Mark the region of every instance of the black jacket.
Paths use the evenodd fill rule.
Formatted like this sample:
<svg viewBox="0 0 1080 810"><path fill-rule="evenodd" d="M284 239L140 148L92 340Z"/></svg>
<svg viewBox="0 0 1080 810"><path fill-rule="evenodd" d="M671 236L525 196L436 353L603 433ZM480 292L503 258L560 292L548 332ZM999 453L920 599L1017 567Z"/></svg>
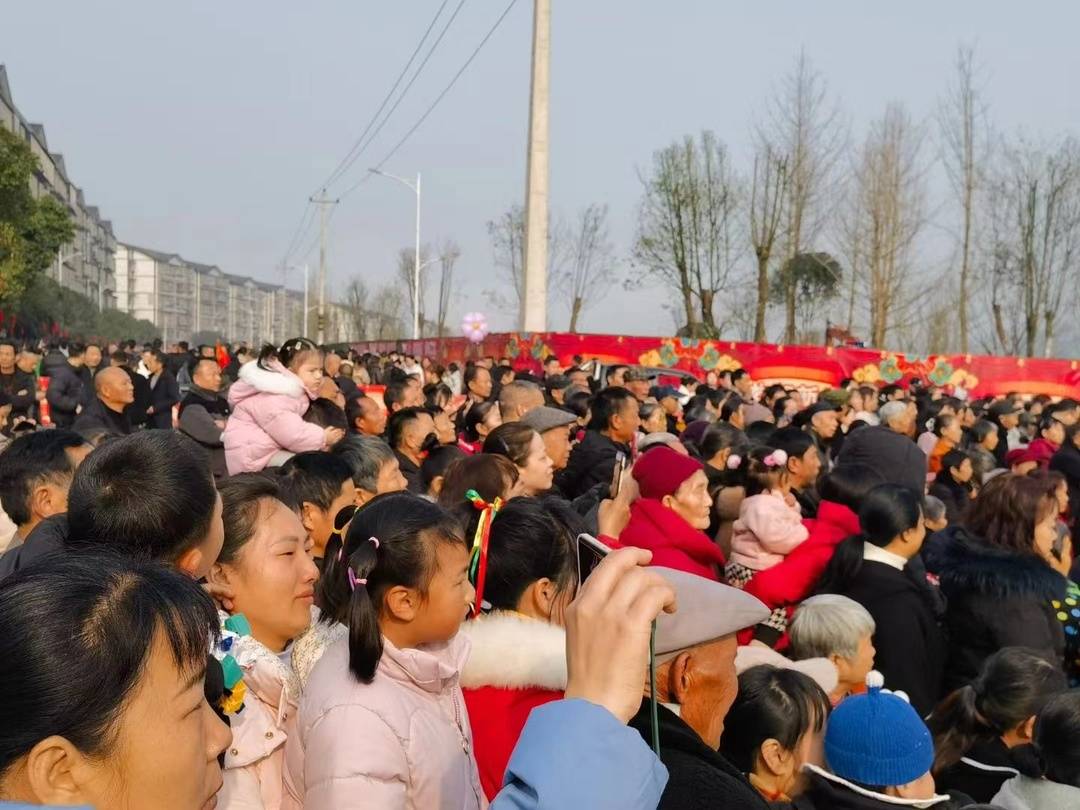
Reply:
<svg viewBox="0 0 1080 810"><path fill-rule="evenodd" d="M911 488L921 495L926 489L927 457L911 439L882 426L871 426L856 431L846 438L838 460L839 464L861 463L878 470L886 481Z"/></svg>
<svg viewBox="0 0 1080 810"><path fill-rule="evenodd" d="M1019 773L1013 765L1008 747L997 737L979 742L964 754L964 759L934 775L938 791L957 790L969 795L977 802L989 804L1005 782Z"/></svg>
<svg viewBox="0 0 1080 810"><path fill-rule="evenodd" d="M148 379L124 365L124 370L128 375L132 383L134 391L134 401L125 408L125 412L133 425L138 426L145 425L149 417L147 411L151 403L151 391Z"/></svg>
<svg viewBox="0 0 1080 810"><path fill-rule="evenodd" d="M23 416L37 420L37 402L36 398L37 382L35 376L15 367L12 374L8 375L0 373L0 389L10 397L12 402L12 417Z"/></svg>
<svg viewBox="0 0 1080 810"><path fill-rule="evenodd" d="M812 770L809 774L809 783L806 791L791 804L785 806L794 810L896 810L898 805L888 797L877 798L869 791L860 793L833 778L828 778ZM950 800L937 803L932 805L933 810L952 810L972 804L970 797L960 794L951 794ZM945 790L939 789L937 793L942 796Z"/></svg>
<svg viewBox="0 0 1080 810"><path fill-rule="evenodd" d="M631 455L628 445L618 443L597 431L587 430L583 439L571 452L567 467L555 474L555 484L571 501L598 484L612 481L617 452L622 452L629 463Z"/></svg>
<svg viewBox="0 0 1080 810"><path fill-rule="evenodd" d="M84 390L84 380L78 369L67 363L62 366L56 366L52 372L46 396L50 409L50 416L53 422L59 427L70 427L75 420L77 407L83 402Z"/></svg>
<svg viewBox="0 0 1080 810"><path fill-rule="evenodd" d="M117 412L107 407L99 398L95 397L82 411L70 427L84 437L102 430L110 437L129 435L133 430L131 422L125 411Z"/></svg>
<svg viewBox="0 0 1080 810"><path fill-rule="evenodd" d="M954 525L962 522L971 503L970 490L966 487L953 480L942 471L929 489L929 494L940 499L944 503L946 510L946 516L949 524Z"/></svg>
<svg viewBox="0 0 1080 810"><path fill-rule="evenodd" d="M945 683L946 689L954 689L974 680L988 656L1005 646L1029 647L1061 668L1064 660L1064 632L1050 601L1065 599L1066 579L1033 553L1023 554L991 546L962 529L951 529L934 536L934 549L924 557L931 571L937 571L947 603L946 623L951 641Z"/></svg>
<svg viewBox="0 0 1080 810"><path fill-rule="evenodd" d="M744 775L715 750L709 747L690 726L661 704L658 708L660 759L669 772L669 778L657 810L689 810L723 808L727 810L766 810L769 806ZM646 699L628 725L640 733L647 744L651 744L650 702Z"/></svg>
<svg viewBox="0 0 1080 810"><path fill-rule="evenodd" d="M1069 494L1071 517L1075 526L1080 512L1080 448L1076 447L1074 443L1067 441L1052 458L1049 464L1049 469L1063 474L1066 478Z"/></svg>
<svg viewBox="0 0 1080 810"><path fill-rule="evenodd" d="M401 472L407 482L407 487L409 491L419 495L425 494L422 483L419 466L406 456L397 450L394 450L394 454L398 461Z"/></svg>
<svg viewBox="0 0 1080 810"><path fill-rule="evenodd" d="M347 400L362 393L355 382L352 378L341 375L334 378L339 389Z"/></svg>
<svg viewBox="0 0 1080 810"><path fill-rule="evenodd" d="M942 678L946 654L944 638L930 599L907 573L882 562L864 560L854 579L843 589L842 594L863 605L873 617L876 625L873 642L876 649L875 668L881 672L889 689L906 691L913 706L923 718L932 711L942 694Z"/></svg>
<svg viewBox="0 0 1080 810"><path fill-rule="evenodd" d="M223 445L221 438L223 430L215 420L227 419L231 411L226 399L217 393L203 389L193 384L188 393L181 402L179 408L178 427L180 431L191 438L205 450L210 468L216 480L220 481L228 476Z"/></svg>
<svg viewBox="0 0 1080 810"><path fill-rule="evenodd" d="M0 555L0 581L24 567L46 556L63 551L68 532L67 513L52 516L42 521L31 531L22 544Z"/></svg>
<svg viewBox="0 0 1080 810"><path fill-rule="evenodd" d="M180 402L180 393L176 377L167 369L163 369L155 383L151 381L150 403L153 408L153 413L149 414L147 426L151 428L166 429L171 429L173 425L172 407Z"/></svg>

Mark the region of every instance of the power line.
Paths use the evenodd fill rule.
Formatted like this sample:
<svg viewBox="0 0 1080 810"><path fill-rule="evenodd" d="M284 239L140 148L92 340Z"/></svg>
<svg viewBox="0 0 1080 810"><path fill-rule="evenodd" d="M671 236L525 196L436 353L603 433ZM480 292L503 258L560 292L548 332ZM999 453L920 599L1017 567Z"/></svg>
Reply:
<svg viewBox="0 0 1080 810"><path fill-rule="evenodd" d="M327 179L319 188L325 188L335 181L343 170L343 166L360 146L373 125L384 109L412 65L449 1L443 0L420 40L392 86L371 118L360 135Z"/></svg>
<svg viewBox="0 0 1080 810"><path fill-rule="evenodd" d="M308 220L308 216L313 210L310 200L305 207L300 220L284 254L280 263L283 268L288 264L288 262L303 236L302 235L310 224Z"/></svg>
<svg viewBox="0 0 1080 810"><path fill-rule="evenodd" d="M424 122L453 87L459 78L472 63L512 9L517 4L518 0L511 0L505 9L485 35L465 62L455 74L447 85L416 122L374 168L381 169L416 131ZM338 197L342 200L370 178L370 174L365 174L354 185L350 187Z"/></svg>
<svg viewBox="0 0 1080 810"><path fill-rule="evenodd" d="M337 175L336 179L340 179L352 166L361 155L367 149L382 130L400 105L438 47L465 4L466 0L460 0L451 15L415 72L410 79L393 105L356 153L349 157L345 165Z"/></svg>

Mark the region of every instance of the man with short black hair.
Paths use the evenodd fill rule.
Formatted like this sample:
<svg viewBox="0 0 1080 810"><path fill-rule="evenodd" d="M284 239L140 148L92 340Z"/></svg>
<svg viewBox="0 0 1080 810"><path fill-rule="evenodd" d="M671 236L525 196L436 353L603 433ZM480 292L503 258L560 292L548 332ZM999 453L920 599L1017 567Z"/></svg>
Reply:
<svg viewBox="0 0 1080 810"><path fill-rule="evenodd" d="M78 343L71 343L68 348L67 362L54 366L47 391L50 419L59 427L70 427L81 410L87 380L84 374L84 347Z"/></svg>
<svg viewBox="0 0 1080 810"><path fill-rule="evenodd" d="M37 401L36 394L37 386L35 376L22 370L17 364L18 353L15 344L8 340L0 340L0 392L9 395L12 405L11 417L33 418L30 413L36 409Z"/></svg>
<svg viewBox="0 0 1080 810"><path fill-rule="evenodd" d="M176 376L165 366L165 355L159 350L153 349L143 353L143 361L150 373L151 405L147 411L148 417L147 427L159 429L171 429L173 425L172 408L180 402L180 392Z"/></svg>
<svg viewBox="0 0 1080 810"><path fill-rule="evenodd" d="M784 451L787 457L786 466L788 471L792 494L800 505L803 518L816 518L820 500L817 484L822 468L822 461L816 445L809 434L797 427L789 427L775 431L768 442L769 446Z"/></svg>
<svg viewBox="0 0 1080 810"><path fill-rule="evenodd" d="M192 383L188 393L179 404L178 429L205 450L216 481L223 480L228 476L221 436L230 413L230 408L226 399L220 395L222 376L220 367L214 358L198 357L192 361L190 374Z"/></svg>
<svg viewBox="0 0 1080 810"><path fill-rule="evenodd" d="M0 550L8 550L19 546L42 520L66 511L68 492L74 472L92 448L81 436L70 430L57 429L36 431L16 437L0 456L0 504L17 529L10 538L0 538Z"/></svg>
<svg viewBox="0 0 1080 810"><path fill-rule="evenodd" d="M501 387L498 398L503 424L520 421L522 417L530 411L544 405L544 395L540 386L533 382L525 380L515 380Z"/></svg>
<svg viewBox="0 0 1080 810"><path fill-rule="evenodd" d="M379 438L371 436L351 435L343 439L333 446L330 452L341 458L349 465L356 493L356 504L360 506L381 494L406 490L407 482L401 472L397 458L386 442Z"/></svg>
<svg viewBox="0 0 1080 810"><path fill-rule="evenodd" d="M630 366L619 364L608 366L605 376L605 383L606 387L625 387L625 375Z"/></svg>
<svg viewBox="0 0 1080 810"><path fill-rule="evenodd" d="M312 545L312 555L321 571L326 547L334 530L336 517L346 506L355 506L356 490L349 465L340 457L325 451L309 451L295 454L279 469L279 481L285 502L297 511Z"/></svg>
<svg viewBox="0 0 1080 810"><path fill-rule="evenodd" d="M583 494L599 483L612 481L617 454L622 452L628 464L631 458L631 443L640 425L639 405L637 400L626 388L612 387L602 390L590 400L591 419L582 441L572 449L567 467L555 475L555 486L571 500Z"/></svg>
<svg viewBox="0 0 1080 810"><path fill-rule="evenodd" d="M410 378L394 380L387 384L384 391L383 398L389 416L405 408L414 408L423 405L423 396L421 388Z"/></svg>
<svg viewBox="0 0 1080 810"><path fill-rule="evenodd" d="M385 434L387 419L386 411L371 397L364 395L348 398L345 409L349 431L360 435L380 437Z"/></svg>
<svg viewBox="0 0 1080 810"><path fill-rule="evenodd" d="M732 387L745 401L750 402L754 401L753 392L753 381L751 376L747 370L742 367L731 372L730 378Z"/></svg>
<svg viewBox="0 0 1080 810"><path fill-rule="evenodd" d="M420 466L427 452L439 445L432 416L421 408L404 408L393 413L389 420L388 431L388 441L399 463L400 469L408 484L408 489L417 494L423 494Z"/></svg>
<svg viewBox="0 0 1080 810"><path fill-rule="evenodd" d="M562 367L557 356L550 355L545 358L543 365L543 376L545 380L551 377L562 374Z"/></svg>

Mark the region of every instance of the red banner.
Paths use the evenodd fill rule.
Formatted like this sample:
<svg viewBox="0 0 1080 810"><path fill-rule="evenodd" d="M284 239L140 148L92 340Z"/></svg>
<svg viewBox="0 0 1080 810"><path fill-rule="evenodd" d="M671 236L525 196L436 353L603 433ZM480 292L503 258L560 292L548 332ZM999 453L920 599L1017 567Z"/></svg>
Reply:
<svg viewBox="0 0 1080 810"><path fill-rule="evenodd" d="M670 369L703 378L707 372L746 368L758 382L782 381L805 387L821 388L837 386L845 377L869 384L909 383L913 379L954 390L960 387L974 397L1017 393L1080 397L1080 361L972 355L935 355L924 357L861 348L809 346L788 346L714 340L551 333L505 333L488 335L480 344L473 345L464 338L433 339L355 343L355 351L383 353L395 350L444 363L489 357L509 359L515 368L538 370L545 356L556 356L565 367L572 364L575 355L605 363L622 363Z"/></svg>

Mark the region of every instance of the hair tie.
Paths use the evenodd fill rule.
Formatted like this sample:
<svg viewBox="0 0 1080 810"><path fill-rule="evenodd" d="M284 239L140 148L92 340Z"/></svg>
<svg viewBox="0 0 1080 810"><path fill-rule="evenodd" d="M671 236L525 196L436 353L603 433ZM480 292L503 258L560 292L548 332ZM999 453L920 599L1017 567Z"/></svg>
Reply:
<svg viewBox="0 0 1080 810"><path fill-rule="evenodd" d="M354 591L358 585L367 585L367 578L358 578L350 566L347 570L347 576L351 591Z"/></svg>
<svg viewBox="0 0 1080 810"><path fill-rule="evenodd" d="M765 465L768 468L785 466L788 459L787 453L781 449L777 449L773 451L762 460Z"/></svg>
<svg viewBox="0 0 1080 810"><path fill-rule="evenodd" d="M465 497L475 508L481 512L474 535L469 566L469 578L475 588L475 599L471 615L475 617L481 612L486 574L488 547L491 523L503 504L501 497L496 497L490 504L483 500L475 490L471 489L466 492Z"/></svg>
<svg viewBox="0 0 1080 810"><path fill-rule="evenodd" d="M726 463L727 470L737 470L740 466L742 462L742 459L740 455L733 453L728 456Z"/></svg>

